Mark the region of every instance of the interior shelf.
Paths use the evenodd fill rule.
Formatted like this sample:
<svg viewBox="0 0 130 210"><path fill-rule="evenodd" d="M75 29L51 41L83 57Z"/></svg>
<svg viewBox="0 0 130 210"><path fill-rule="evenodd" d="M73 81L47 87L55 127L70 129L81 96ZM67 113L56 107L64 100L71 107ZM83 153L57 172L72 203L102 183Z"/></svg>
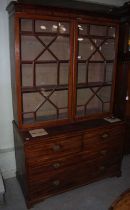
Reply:
<svg viewBox="0 0 130 210"><path fill-rule="evenodd" d="M68 37L71 35L67 33L61 33L55 32L57 33L51 32L44 32L46 31L42 32L38 32L24 31L19 32L22 34L20 35L33 36L55 36L53 37L57 36L61 36Z"/></svg>
<svg viewBox="0 0 130 210"><path fill-rule="evenodd" d="M112 82L92 82L88 83L87 84L85 83L81 83L77 84L77 89L86 88L93 87L97 87L110 86L112 85Z"/></svg>
<svg viewBox="0 0 130 210"><path fill-rule="evenodd" d="M66 90L68 89L68 85L64 84L66 85L45 85L33 87L27 87L27 86L22 88L22 93L36 92L43 91L47 91L45 92L54 90L57 91ZM77 84L77 89L85 88L94 87L110 86L112 85L112 82L92 82L90 83L81 83Z"/></svg>
<svg viewBox="0 0 130 210"><path fill-rule="evenodd" d="M78 37L80 38L84 38L95 39L105 39L103 40L108 39L115 39L115 36L108 36L94 35L81 34L80 33Z"/></svg>
<svg viewBox="0 0 130 210"><path fill-rule="evenodd" d="M43 91L51 91L52 90L59 91L68 89L68 85L57 85L59 86L55 85L44 85L40 86L32 87L27 87L27 86L22 88L22 93L36 92Z"/></svg>
<svg viewBox="0 0 130 210"><path fill-rule="evenodd" d="M38 64L48 64L61 63L69 63L69 60L57 60L59 61L55 60L43 60L39 61L41 60L36 60L35 63L32 59L32 61L24 60L20 62L22 63L20 64L35 64L33 63Z"/></svg>
<svg viewBox="0 0 130 210"><path fill-rule="evenodd" d="M55 36L53 37L57 36L61 36L68 37L71 35L67 33L61 33L55 32L57 33L51 32L38 32L24 31L19 32L22 34L20 35L33 36ZM81 38L81 37L84 38L89 38L96 39L94 38L99 39L115 39L115 36L108 36L94 35L81 34L80 33L78 37Z"/></svg>

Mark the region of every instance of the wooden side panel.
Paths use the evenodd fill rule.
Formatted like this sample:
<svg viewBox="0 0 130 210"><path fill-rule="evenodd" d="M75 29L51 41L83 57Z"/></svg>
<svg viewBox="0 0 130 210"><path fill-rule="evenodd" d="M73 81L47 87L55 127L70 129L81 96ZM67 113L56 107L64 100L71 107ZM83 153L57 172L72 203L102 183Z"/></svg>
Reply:
<svg viewBox="0 0 130 210"><path fill-rule="evenodd" d="M16 166L16 176L19 181L20 184L24 195L27 200L27 189L26 174L27 172L25 168L25 159L24 146L23 141L21 137L18 129L14 122L13 122L14 138L15 150Z"/></svg>
<svg viewBox="0 0 130 210"><path fill-rule="evenodd" d="M125 146L124 150L126 151L124 151L125 153L126 154L130 154L130 121L128 121L127 124L126 129L126 133Z"/></svg>
<svg viewBox="0 0 130 210"><path fill-rule="evenodd" d="M130 61L127 66L128 66L127 69L127 94L128 100L126 102L126 117L129 118L130 118Z"/></svg>
<svg viewBox="0 0 130 210"><path fill-rule="evenodd" d="M15 18L12 14L12 17L11 15L9 21L9 25L10 41L10 54L11 70L11 81L12 93L13 109L15 123L16 121L18 124L18 117L17 102L16 84L16 75L15 60L15 30L14 32L15 26Z"/></svg>

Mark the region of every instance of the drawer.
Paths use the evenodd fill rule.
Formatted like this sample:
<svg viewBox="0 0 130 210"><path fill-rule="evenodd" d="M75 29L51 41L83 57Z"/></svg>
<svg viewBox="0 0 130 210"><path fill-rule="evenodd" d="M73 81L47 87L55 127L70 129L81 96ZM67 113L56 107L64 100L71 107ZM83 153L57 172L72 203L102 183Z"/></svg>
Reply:
<svg viewBox="0 0 130 210"><path fill-rule="evenodd" d="M59 176L60 174L65 172L65 174L66 174L72 170L77 170L77 167L83 170L86 165L93 160L94 160L97 158L97 154L95 153L96 154L77 153L77 155L73 155L66 157L60 158L56 160L45 161L41 162L31 162L27 164L28 168L28 177L30 182L38 182L39 180L45 179L49 177Z"/></svg>
<svg viewBox="0 0 130 210"><path fill-rule="evenodd" d="M84 151L87 153L91 153L89 154L96 152L100 153L98 154L103 154L108 153L106 154L112 153L116 155L117 154L121 154L123 153L123 149L124 145L123 137L120 135L121 136L117 136L112 138L108 141L107 142L105 141L102 142L101 140L95 137L96 138L89 139L89 141L85 141L84 144Z"/></svg>
<svg viewBox="0 0 130 210"><path fill-rule="evenodd" d="M74 170L76 172L72 172L77 174L77 170L81 173L83 170L83 174L86 170L88 174L92 167L93 168L95 173L95 167L102 165L103 165L106 167L112 166L111 165L121 161L122 157L122 153L118 150L113 151L105 149L102 150L97 152L89 153L86 152L71 156L45 162L32 162L32 163L28 165L28 179L30 183L39 182L43 179L51 178L56 176L60 177L62 175L59 175L63 173L66 175L71 172L70 171ZM96 166L94 165L95 163L96 161Z"/></svg>
<svg viewBox="0 0 130 210"><path fill-rule="evenodd" d="M50 140L44 141L45 140L38 142L40 143L35 144L35 142L32 144L26 145L25 148L26 157L27 161L35 161L35 160L40 158L43 159L44 157L44 160L57 158L61 156L64 156L73 153L80 152L82 149L82 136L80 135L76 135L78 136L70 136L63 138L55 138Z"/></svg>
<svg viewBox="0 0 130 210"><path fill-rule="evenodd" d="M101 139L106 140L104 139L108 140L107 139L112 137L116 135L118 135L125 132L124 127L125 126L121 126L121 125L119 126L115 126L106 128L102 128L94 129L90 131L90 130L87 132L85 132L84 137L87 138L91 138L96 136L97 138L97 136Z"/></svg>
<svg viewBox="0 0 130 210"><path fill-rule="evenodd" d="M117 147L118 150L120 147L121 151L123 149L124 133L124 129L122 127L118 127L116 128L110 128L95 130L93 132L89 133L85 133L84 136L83 140L84 144L84 149L91 150L96 149L94 150L99 150L104 147L111 147L112 150L112 147Z"/></svg>
<svg viewBox="0 0 130 210"><path fill-rule="evenodd" d="M118 174L119 174L120 168L120 163L114 164L109 166L105 166L99 161L94 161L91 163L85 163L77 166L73 169L70 168L70 169L55 175L56 176L52 176L44 177L38 182L33 182L29 183L29 189L31 198L34 198L38 196L46 196L51 194L55 194L73 187L89 183L93 182L92 181L107 177L108 176L112 176Z"/></svg>
<svg viewBox="0 0 130 210"><path fill-rule="evenodd" d="M56 159L54 159L46 161L45 162L44 157L39 160L40 159L38 159L34 161L30 161L32 160L27 161L28 171L28 172L30 176L35 176L36 174L36 176L41 174L48 173L55 174L57 171L66 169L67 167L72 166L72 167L76 165L76 164L80 164L81 161L85 161L86 160L86 156L81 154L82 153L77 154L76 152L76 155L73 155Z"/></svg>

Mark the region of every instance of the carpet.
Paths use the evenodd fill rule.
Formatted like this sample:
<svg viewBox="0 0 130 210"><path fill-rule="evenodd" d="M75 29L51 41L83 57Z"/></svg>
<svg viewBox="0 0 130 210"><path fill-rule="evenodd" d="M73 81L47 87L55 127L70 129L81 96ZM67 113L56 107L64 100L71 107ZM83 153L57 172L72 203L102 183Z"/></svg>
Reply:
<svg viewBox="0 0 130 210"><path fill-rule="evenodd" d="M109 210L130 210L130 187L129 189L119 196L119 197L112 205Z"/></svg>

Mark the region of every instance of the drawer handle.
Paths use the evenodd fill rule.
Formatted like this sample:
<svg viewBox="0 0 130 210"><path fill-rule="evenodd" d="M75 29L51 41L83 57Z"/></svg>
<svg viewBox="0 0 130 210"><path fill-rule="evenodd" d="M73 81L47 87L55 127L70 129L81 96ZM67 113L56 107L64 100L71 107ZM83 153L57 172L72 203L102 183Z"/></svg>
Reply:
<svg viewBox="0 0 130 210"><path fill-rule="evenodd" d="M107 151L108 150L103 150L101 151L100 152L101 155L106 155Z"/></svg>
<svg viewBox="0 0 130 210"><path fill-rule="evenodd" d="M53 186L59 186L60 184L60 180L56 180L52 182Z"/></svg>
<svg viewBox="0 0 130 210"><path fill-rule="evenodd" d="M57 144L56 143L53 147L53 151L56 152L60 151L61 150L61 146Z"/></svg>
<svg viewBox="0 0 130 210"><path fill-rule="evenodd" d="M59 168L60 167L60 163L54 163L53 166L55 169Z"/></svg>
<svg viewBox="0 0 130 210"><path fill-rule="evenodd" d="M107 133L105 133L101 135L101 138L105 139L109 137L109 134Z"/></svg>
<svg viewBox="0 0 130 210"><path fill-rule="evenodd" d="M105 172L105 167L103 166L102 166L98 169L103 172L104 170Z"/></svg>

